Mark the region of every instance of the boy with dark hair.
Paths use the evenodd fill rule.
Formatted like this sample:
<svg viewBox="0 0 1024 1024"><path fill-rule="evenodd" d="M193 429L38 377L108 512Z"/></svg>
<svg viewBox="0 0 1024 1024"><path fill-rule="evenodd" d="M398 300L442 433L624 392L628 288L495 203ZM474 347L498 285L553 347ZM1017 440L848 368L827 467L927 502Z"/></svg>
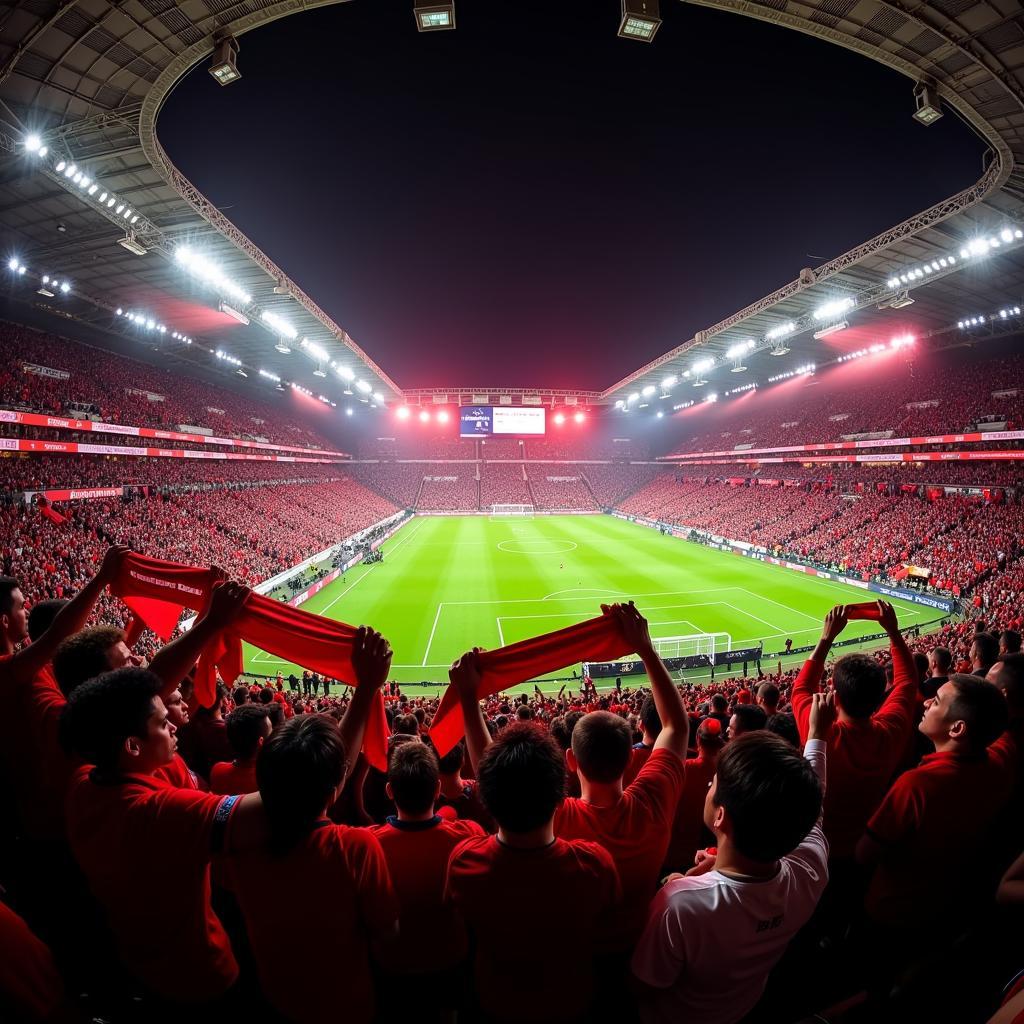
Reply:
<svg viewBox="0 0 1024 1024"><path fill-rule="evenodd" d="M445 756L439 759L440 783L440 792L436 806L451 808L459 819L474 821L480 825L485 832L496 832L496 825L484 806L479 794L479 789L475 782L463 779L461 774L466 754L464 741L460 740Z"/></svg>
<svg viewBox="0 0 1024 1024"><path fill-rule="evenodd" d="M217 762L212 766L210 774L210 790L214 793L226 794L235 793L254 793L258 791L256 776L256 764L258 753L271 732L271 723L265 707L247 704L233 710L226 719L227 738L237 757L231 762Z"/></svg>
<svg viewBox="0 0 1024 1024"><path fill-rule="evenodd" d="M867 913L878 923L901 930L927 931L933 940L952 923L947 907L934 895L950 877L957 880L956 928L965 928L964 909L987 906L987 888L996 876L985 870L991 859L990 826L1011 795L1013 748L996 743L1010 721L1006 701L997 687L973 674L954 674L927 703L918 731L935 747L917 766L899 777L876 809L856 850L859 862L876 868L867 894Z"/></svg>
<svg viewBox="0 0 1024 1024"><path fill-rule="evenodd" d="M590 1003L594 984L593 955L608 914L621 897L616 870L608 851L594 843L556 838L552 821L566 789L563 752L546 731L529 722L509 726L490 742L477 697L479 677L478 650L473 650L454 663L449 678L458 691L467 731L467 744L477 766L479 786L485 804L498 823L498 835L467 839L454 850L449 864L446 894L475 937L475 989L481 1008L490 1019L505 1021L565 1021L583 1017ZM507 914L495 910L503 905L512 908ZM561 908L574 908L567 916Z"/></svg>
<svg viewBox="0 0 1024 1024"><path fill-rule="evenodd" d="M53 671L58 685L65 696L71 693L78 685L103 673L124 667L139 667L143 661L129 649L125 642L125 632L119 628L108 625L97 625L82 629L62 642L55 653L53 660Z"/></svg>
<svg viewBox="0 0 1024 1024"><path fill-rule="evenodd" d="M1000 659L1007 655L1016 654L1021 653L1022 641L1021 633L1016 630L1012 629L1006 629L999 634L999 646L998 651Z"/></svg>
<svg viewBox="0 0 1024 1024"><path fill-rule="evenodd" d="M373 699L386 680L393 652L381 634L361 626L355 638L352 661L358 681L341 726L329 715L305 714L286 721L264 744L257 759L257 779L269 827L269 839L257 849L229 858L227 869L243 915L265 995L284 1017L298 1024L322 1024L324 1020L343 1019L357 1024L372 1021L375 1010L369 955L370 940L383 941L393 934L397 918L397 906L380 843L368 830L333 824L327 817L360 750ZM281 965L281 949L299 947L330 951L335 970L310 973L298 980ZM268 879L312 879L311 899L303 900L286 887L268 887Z"/></svg>
<svg viewBox="0 0 1024 1024"><path fill-rule="evenodd" d="M896 613L890 603L878 601L879 624L889 636L895 683L886 696L884 669L873 659L856 653L839 658L832 669L838 718L829 741L830 782L824 808L824 830L829 839L831 857L851 865L856 844L871 814L876 810L905 752L911 735L917 699L917 675L910 650L900 633ZM848 623L844 606L839 605L826 615L821 639L799 673L792 691L792 707L802 742L806 743L812 698L824 674L825 662L833 643Z"/></svg>
<svg viewBox="0 0 1024 1024"><path fill-rule="evenodd" d="M780 691L778 686L771 682L763 682L758 687L756 693L756 704L764 709L766 716L770 717L777 713L778 708L780 701Z"/></svg>
<svg viewBox="0 0 1024 1024"><path fill-rule="evenodd" d="M93 768L80 769L67 798L68 839L94 894L104 908L123 963L154 996L173 1002L204 1002L225 995L239 973L227 935L210 906L209 864L213 854L254 843L263 832L264 820L258 797L219 796L170 786L155 773L171 761L175 748L175 727L169 721L160 695L164 681L145 669L127 667L104 674L74 689L60 721L66 745ZM154 879L159 879L160 919L155 923L153 903L141 895L153 891Z"/></svg>
<svg viewBox="0 0 1024 1024"><path fill-rule="evenodd" d="M627 786L634 780L654 749L654 745L661 731L662 724L653 696L649 695L644 698L639 715L639 723L641 730L641 741L634 745L629 763L623 779L623 785Z"/></svg>
<svg viewBox="0 0 1024 1024"><path fill-rule="evenodd" d="M811 701L806 758L780 738L761 730L730 742L720 756L714 782L706 797L704 822L716 837L717 851L683 875L671 875L652 903L648 923L632 958L633 974L643 987L639 1004L641 1020L649 1022L699 1021L703 1024L735 1024L753 1008L762 994L769 973L799 929L810 919L827 881L827 843L821 828L822 795L825 779L825 742L834 717L831 695L815 694Z"/></svg>
<svg viewBox="0 0 1024 1024"><path fill-rule="evenodd" d="M728 738L733 740L744 734L766 728L767 716L763 708L753 704L738 704L733 710L729 725Z"/></svg>
<svg viewBox="0 0 1024 1024"><path fill-rule="evenodd" d="M970 650L971 668L971 673L983 678L999 657L999 640L994 634L987 632L978 632L975 637Z"/></svg>
<svg viewBox="0 0 1024 1024"><path fill-rule="evenodd" d="M710 700L710 713L705 717L716 719L720 724L724 734L728 728L729 723L728 706L728 702L725 696L720 693L715 693Z"/></svg>
<svg viewBox="0 0 1024 1024"><path fill-rule="evenodd" d="M953 665L953 655L946 647L935 647L928 654L928 670L926 676L920 681L919 688L922 696L926 699L933 698L939 687L947 681Z"/></svg>
<svg viewBox="0 0 1024 1024"><path fill-rule="evenodd" d="M457 986L448 975L466 959L468 948L464 923L444 897L448 862L455 847L466 838L485 835L483 829L474 821L444 820L434 812L441 785L438 758L431 747L422 743L405 743L394 748L389 758L387 794L395 803L397 813L371 830L381 844L399 903L399 932L397 940L387 945L386 972L397 975L436 975L429 984L419 986L424 996L433 1000L435 1007L454 1008L458 1002Z"/></svg>

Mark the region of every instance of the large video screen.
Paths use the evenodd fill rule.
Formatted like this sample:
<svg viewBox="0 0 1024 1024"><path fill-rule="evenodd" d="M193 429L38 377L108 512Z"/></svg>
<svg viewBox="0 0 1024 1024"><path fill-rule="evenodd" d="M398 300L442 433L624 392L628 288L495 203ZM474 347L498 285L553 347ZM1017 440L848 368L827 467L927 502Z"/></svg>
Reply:
<svg viewBox="0 0 1024 1024"><path fill-rule="evenodd" d="M541 436L545 434L545 409L541 407L479 406L468 406L460 409L460 436L466 438L517 435Z"/></svg>

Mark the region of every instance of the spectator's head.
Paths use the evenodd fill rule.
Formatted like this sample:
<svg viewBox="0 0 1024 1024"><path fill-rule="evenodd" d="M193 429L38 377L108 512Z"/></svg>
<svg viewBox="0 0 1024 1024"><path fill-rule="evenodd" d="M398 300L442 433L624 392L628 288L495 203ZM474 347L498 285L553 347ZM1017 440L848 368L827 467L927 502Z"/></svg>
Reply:
<svg viewBox="0 0 1024 1024"><path fill-rule="evenodd" d="M249 760L254 758L271 732L271 724L265 709L252 703L237 708L225 718L227 738L234 753L239 760Z"/></svg>
<svg viewBox="0 0 1024 1024"><path fill-rule="evenodd" d="M272 849L280 853L286 852L308 833L335 800L346 770L346 754L337 722L326 715L299 715L287 721L264 742L256 762L257 782L269 823Z"/></svg>
<svg viewBox="0 0 1024 1024"><path fill-rule="evenodd" d="M770 732L782 738L799 750L801 746L800 739L794 716L788 713L777 713L768 717L765 726L766 731Z"/></svg>
<svg viewBox="0 0 1024 1024"><path fill-rule="evenodd" d="M406 713L396 717L393 727L393 732L413 736L419 735L419 723L414 714Z"/></svg>
<svg viewBox="0 0 1024 1024"><path fill-rule="evenodd" d="M236 707L240 707L249 702L249 692L247 687L243 686L236 686L232 693L232 700Z"/></svg>
<svg viewBox="0 0 1024 1024"><path fill-rule="evenodd" d="M973 670L987 669L999 658L999 640L995 635L987 632L979 632L975 637L970 650L970 656Z"/></svg>
<svg viewBox="0 0 1024 1024"><path fill-rule="evenodd" d="M176 729L180 729L189 722L189 706L183 695L180 686L166 697L164 703L170 720Z"/></svg>
<svg viewBox="0 0 1024 1024"><path fill-rule="evenodd" d="M103 673L124 667L138 667L142 661L125 645L123 630L112 626L101 625L88 627L65 639L58 647L53 660L53 669L56 680L62 692L67 696L82 683Z"/></svg>
<svg viewBox="0 0 1024 1024"><path fill-rule="evenodd" d="M804 839L818 818L822 801L822 786L810 762L782 738L759 729L728 744L718 760L716 775L705 802L704 822L717 836L719 848L728 841L742 856L759 863L770 864L789 853Z"/></svg>
<svg viewBox="0 0 1024 1024"><path fill-rule="evenodd" d="M745 688L742 688L737 691L735 703L738 706L752 705L752 696L751 691Z"/></svg>
<svg viewBox="0 0 1024 1024"><path fill-rule="evenodd" d="M1021 652L1022 642L1021 634L1017 631L1012 629L1003 630L999 637L999 653L1000 657L1009 654L1016 654ZM30 634L31 632L31 616L30 618Z"/></svg>
<svg viewBox="0 0 1024 1024"><path fill-rule="evenodd" d="M993 665L986 676L986 680L996 686L1004 694L1011 718L1017 720L1024 718L1024 653L1006 654Z"/></svg>
<svg viewBox="0 0 1024 1024"><path fill-rule="evenodd" d="M928 673L929 677L943 678L948 676L953 664L953 657L951 652L946 647L935 647L928 653Z"/></svg>
<svg viewBox="0 0 1024 1024"><path fill-rule="evenodd" d="M696 741L700 755L706 759L710 757L717 757L725 744L725 737L723 728L717 719L707 718L699 726L696 733Z"/></svg>
<svg viewBox="0 0 1024 1024"><path fill-rule="evenodd" d="M257 700L259 704L265 706L273 702L274 698L274 692L273 688L269 686L264 686L259 692Z"/></svg>
<svg viewBox="0 0 1024 1024"><path fill-rule="evenodd" d="M464 762L465 750L464 742L461 740L439 760L439 770L441 776L452 777L459 776Z"/></svg>
<svg viewBox="0 0 1024 1024"><path fill-rule="evenodd" d="M28 637L28 624L24 598L19 582L14 577L0 576L0 627L7 642L12 645L19 644Z"/></svg>
<svg viewBox="0 0 1024 1024"><path fill-rule="evenodd" d="M1009 721L1007 702L1000 690L990 682L975 675L955 674L940 686L934 698L925 701L925 711L918 729L935 745L936 750L957 752L970 756L978 756L1003 733Z"/></svg>
<svg viewBox="0 0 1024 1024"><path fill-rule="evenodd" d="M75 687L68 695L68 702L61 717L61 736L64 746L104 773L126 773L147 774L169 763L176 749L175 728L159 695L161 680L150 671L136 667L126 667L97 675Z"/></svg>
<svg viewBox="0 0 1024 1024"><path fill-rule="evenodd" d="M29 612L27 625L29 638L34 642L39 639L52 623L58 613L70 602L66 600L55 599L37 602Z"/></svg>
<svg viewBox="0 0 1024 1024"><path fill-rule="evenodd" d="M918 681L925 679L929 674L929 659L927 655L921 652L914 652L912 655ZM887 667L887 680L894 677L894 671L891 661Z"/></svg>
<svg viewBox="0 0 1024 1024"><path fill-rule="evenodd" d="M525 705L520 704L516 710L515 717L518 722L523 722L532 720L534 716L532 709Z"/></svg>
<svg viewBox="0 0 1024 1024"><path fill-rule="evenodd" d="M763 682L758 686L756 699L758 705L764 708L766 715L770 716L776 713L780 700L780 692L779 688L776 684L769 682Z"/></svg>
<svg viewBox="0 0 1024 1024"><path fill-rule="evenodd" d="M546 731L531 723L512 725L499 733L487 748L478 765L478 782L480 794L487 809L503 831L522 834L542 828L551 821L565 794L565 760L558 746Z"/></svg>
<svg viewBox="0 0 1024 1024"><path fill-rule="evenodd" d="M389 758L388 767L387 795L396 805L400 818L426 818L433 814L435 802L440 791L440 772L438 759L431 746L414 742L402 744L393 749Z"/></svg>
<svg viewBox="0 0 1024 1024"><path fill-rule="evenodd" d="M725 715L728 705L726 697L722 694L716 693L711 697L711 713L718 715Z"/></svg>
<svg viewBox="0 0 1024 1024"><path fill-rule="evenodd" d="M596 711L582 717L573 732L570 749L566 752L566 761L570 771L593 783L612 783L623 776L630 760L632 745L632 733L628 724L618 716L606 711Z"/></svg>
<svg viewBox="0 0 1024 1024"><path fill-rule="evenodd" d="M767 716L763 708L750 704L742 704L735 707L729 723L728 738L734 740L744 734L764 728L767 720Z"/></svg>
<svg viewBox="0 0 1024 1024"><path fill-rule="evenodd" d="M649 695L644 698L640 709L639 720L643 735L643 741L648 745L652 745L661 733L662 723L653 697Z"/></svg>
<svg viewBox="0 0 1024 1024"><path fill-rule="evenodd" d="M870 656L863 654L849 654L837 659L833 671L833 682L839 707L851 719L868 719L880 706L886 687L885 669Z"/></svg>

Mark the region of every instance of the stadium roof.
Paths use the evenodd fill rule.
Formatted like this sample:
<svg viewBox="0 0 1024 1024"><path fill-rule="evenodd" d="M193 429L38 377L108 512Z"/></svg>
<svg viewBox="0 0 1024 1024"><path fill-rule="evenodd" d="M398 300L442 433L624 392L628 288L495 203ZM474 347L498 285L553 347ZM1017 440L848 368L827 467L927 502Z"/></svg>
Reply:
<svg viewBox="0 0 1024 1024"><path fill-rule="evenodd" d="M7 11L0 50L0 200L5 228L26 271L21 280L35 292L44 273L73 281L72 293L38 297L36 301L106 328L144 336L201 367L217 357L173 335L192 337L227 356L223 372L236 373L234 359L334 397L353 384L334 374L340 366L388 402L405 394L353 339L177 171L156 139L155 121L164 99L188 70L209 57L224 34L238 35L277 18L325 3L257 0L149 0L58 2L26 0ZM1024 153L1024 33L1016 0L938 0L917 5L911 15L875 0L712 0L705 4L811 34L881 61L916 82L929 80L947 113L957 112L989 143L992 157L977 184L793 281L675 347L600 394L577 392L581 401L611 403L677 376L680 393L697 360L714 359L719 371L735 361L726 354L740 345L750 373L725 378L723 386L794 369L824 351L812 334L843 319L884 341L894 321L922 336L956 329L959 320L1019 306L1024 278L1024 181L1016 162ZM525 393L517 387L467 388L436 388L437 394ZM276 348L281 335L261 324L268 313L291 327L297 336ZM248 328L217 308L221 299L254 322ZM182 245L205 260L188 266L174 255ZM1020 330L1021 322L1011 315L986 331ZM35 133L47 154L25 152L25 140ZM850 309L814 316L822 307L846 300ZM144 256L116 244L130 232ZM211 264L231 283L208 283ZM324 368L315 347L299 350L302 337L327 354ZM908 131L928 130L910 122L912 102L908 80ZM428 401L432 389L419 389L408 397ZM769 333L790 323L795 328L785 337ZM905 292L914 304L891 310ZM127 322L126 312L138 313L143 323ZM770 349L789 348L779 359L769 356Z"/></svg>

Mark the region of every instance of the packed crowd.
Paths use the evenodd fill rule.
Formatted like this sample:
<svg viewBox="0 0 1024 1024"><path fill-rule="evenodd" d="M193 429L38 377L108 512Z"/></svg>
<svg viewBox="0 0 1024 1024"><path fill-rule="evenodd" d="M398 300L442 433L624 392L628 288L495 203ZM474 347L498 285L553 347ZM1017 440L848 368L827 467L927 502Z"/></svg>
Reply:
<svg viewBox="0 0 1024 1024"><path fill-rule="evenodd" d="M100 349L17 325L0 322L0 341L7 357L0 371L0 407L81 418L86 412L111 423L177 430L182 423L211 429L216 435L246 438L261 437L286 444L322 448L337 448L296 416L285 398L271 391L258 402L219 387ZM66 378L25 370L25 364L67 374Z"/></svg>
<svg viewBox="0 0 1024 1024"><path fill-rule="evenodd" d="M969 431L982 421L1006 423L1008 429L1018 429L1023 421L1020 391L1011 384L1024 373L1024 356L1015 353L992 359L985 350L969 354L960 349L950 353L930 353L927 362L895 353L886 357L884 372L868 372L854 363L815 374L812 387L801 387L797 395L790 383L774 392L770 389L759 395L757 404L718 402L679 422L685 434L674 450L681 452L726 451L739 444L763 447L836 441L848 435L891 431L891 437L907 437Z"/></svg>
<svg viewBox="0 0 1024 1024"><path fill-rule="evenodd" d="M237 686L228 678L205 708L198 706L191 668L242 616L250 592L239 583L220 582L192 630L154 652L145 668L121 630L87 625L104 588L115 585L128 549L114 547L71 600L44 601L27 580L0 578L4 783L12 803L0 844L0 873L10 902L0 906L0 1005L11 1019L145 1021L396 1021L415 1014L426 1021L789 1021L836 1004L877 1023L918 1018L984 1022L1019 963L1024 881L1019 747L1024 716L1024 667L1019 631L974 631L964 665L936 647L926 658L909 650L891 606L879 601L869 609L890 641L887 656L832 655L853 611L841 605L826 615L820 640L799 672L685 688L672 682L633 603L606 607L600 627L643 661L644 685L598 691L589 680L513 699L487 684L488 661L476 648L453 663L449 682L462 723L453 734L436 699L410 697L388 681L392 650L380 634L361 626L337 651L344 684L310 672ZM380 694L389 734L384 761L371 754L371 713ZM285 969L297 949L323 959L320 970ZM936 984L935 965L952 962L958 969Z"/></svg>

